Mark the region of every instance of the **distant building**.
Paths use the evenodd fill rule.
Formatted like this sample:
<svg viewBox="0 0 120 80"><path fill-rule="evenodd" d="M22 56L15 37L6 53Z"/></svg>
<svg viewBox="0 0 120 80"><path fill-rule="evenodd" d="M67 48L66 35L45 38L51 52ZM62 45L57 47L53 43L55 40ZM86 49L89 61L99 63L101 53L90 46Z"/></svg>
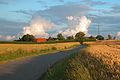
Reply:
<svg viewBox="0 0 120 80"><path fill-rule="evenodd" d="M44 38L36 38L35 42L46 42L48 41Z"/></svg>

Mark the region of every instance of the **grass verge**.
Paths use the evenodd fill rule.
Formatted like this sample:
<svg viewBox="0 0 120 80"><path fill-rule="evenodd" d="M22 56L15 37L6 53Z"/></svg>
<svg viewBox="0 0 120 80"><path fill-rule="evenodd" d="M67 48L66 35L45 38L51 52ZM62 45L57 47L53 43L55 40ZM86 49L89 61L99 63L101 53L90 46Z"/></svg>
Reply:
<svg viewBox="0 0 120 80"><path fill-rule="evenodd" d="M92 80L92 78L89 72L89 71L85 66L80 60L79 55L79 53L76 53L72 55L67 58L66 58L63 60L57 63L53 66L49 68L47 72L41 77L37 80Z"/></svg>

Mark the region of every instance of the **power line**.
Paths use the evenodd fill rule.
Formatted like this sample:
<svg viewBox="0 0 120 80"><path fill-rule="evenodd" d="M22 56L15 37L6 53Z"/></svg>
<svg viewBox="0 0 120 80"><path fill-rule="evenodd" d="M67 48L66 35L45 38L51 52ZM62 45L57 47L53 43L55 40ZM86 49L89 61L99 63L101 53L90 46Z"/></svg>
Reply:
<svg viewBox="0 0 120 80"><path fill-rule="evenodd" d="M91 25L93 26L97 26L97 30L95 31L97 31L97 35L100 35L100 25L98 24L96 25Z"/></svg>

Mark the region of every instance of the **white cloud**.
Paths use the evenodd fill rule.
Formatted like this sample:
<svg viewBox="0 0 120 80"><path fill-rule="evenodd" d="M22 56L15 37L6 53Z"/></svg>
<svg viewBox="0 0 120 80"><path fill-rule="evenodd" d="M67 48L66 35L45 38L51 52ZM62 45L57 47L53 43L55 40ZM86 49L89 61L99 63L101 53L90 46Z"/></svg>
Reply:
<svg viewBox="0 0 120 80"><path fill-rule="evenodd" d="M117 35L120 36L120 32L118 32Z"/></svg>
<svg viewBox="0 0 120 80"><path fill-rule="evenodd" d="M40 16L37 16L33 17L29 24L30 24L30 25L23 28L24 31L23 32L24 36L26 34L31 34L35 36L44 37L48 37L49 35L50 34L46 33L46 30L50 29L55 27L55 23L54 25L50 20L47 20L43 18Z"/></svg>
<svg viewBox="0 0 120 80"><path fill-rule="evenodd" d="M67 20L73 20L75 18L73 16L69 16L65 18L67 18Z"/></svg>
<svg viewBox="0 0 120 80"><path fill-rule="evenodd" d="M79 23L77 23L75 27L75 25L70 27L66 30L61 33L68 36L75 35L77 33L81 31L82 32L84 32L87 36L88 34L88 28L91 22L92 21L86 18L88 17L85 16L80 17L82 18L75 17L71 17L73 21L73 23L77 21ZM71 19L70 18L70 20L71 20Z"/></svg>

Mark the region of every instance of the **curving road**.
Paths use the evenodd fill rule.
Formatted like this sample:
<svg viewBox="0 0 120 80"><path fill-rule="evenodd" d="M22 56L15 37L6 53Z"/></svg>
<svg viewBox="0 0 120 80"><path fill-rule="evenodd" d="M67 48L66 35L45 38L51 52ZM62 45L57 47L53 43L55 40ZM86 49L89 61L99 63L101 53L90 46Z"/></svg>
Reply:
<svg viewBox="0 0 120 80"><path fill-rule="evenodd" d="M37 77L39 77L45 72L46 72L49 66L66 57L78 51L82 48L86 47L86 45L83 45L83 46L75 48L75 49L64 51L55 53L42 55L40 56L36 56L29 58L21 60L17 60L13 62L9 62L4 64L0 64L0 80L35 80L39 78Z"/></svg>

